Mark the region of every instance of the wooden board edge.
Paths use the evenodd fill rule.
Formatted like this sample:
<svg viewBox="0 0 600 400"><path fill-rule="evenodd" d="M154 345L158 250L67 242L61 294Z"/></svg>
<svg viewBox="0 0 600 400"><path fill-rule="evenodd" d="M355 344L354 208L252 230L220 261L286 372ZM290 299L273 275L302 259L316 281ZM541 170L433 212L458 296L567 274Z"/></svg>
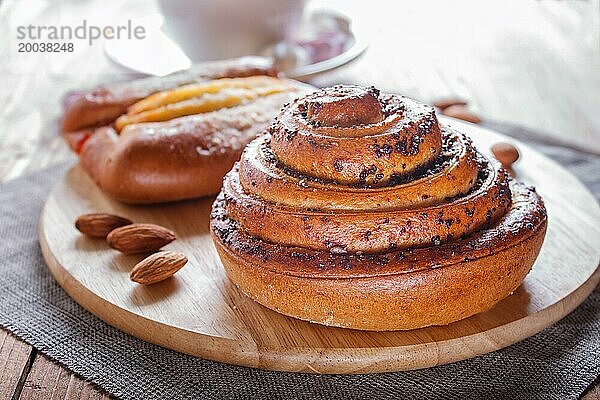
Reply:
<svg viewBox="0 0 600 400"><path fill-rule="evenodd" d="M533 335L558 321L571 312L589 296L600 280L600 271L598 267L586 282L560 301L544 309L508 324L483 332L440 342L435 345L425 344L406 346L399 352L399 347L379 348L375 354L371 349L278 349L274 351L258 347L243 348L233 341L203 335L148 319L121 308L98 296L89 290L62 267L49 248L44 229L45 204L40 217L39 228L39 240L43 256L51 273L60 285L76 302L108 324L129 334L151 343L190 355L215 361L255 368L280 371L327 374L351 374L374 373L420 369L455 362L487 353L506 347ZM488 340L483 341L477 336L485 334ZM465 355L465 347L471 350ZM136 325L131 325L131 321L136 321ZM525 321L534 323L524 325ZM202 342L197 339L202 336Z"/></svg>

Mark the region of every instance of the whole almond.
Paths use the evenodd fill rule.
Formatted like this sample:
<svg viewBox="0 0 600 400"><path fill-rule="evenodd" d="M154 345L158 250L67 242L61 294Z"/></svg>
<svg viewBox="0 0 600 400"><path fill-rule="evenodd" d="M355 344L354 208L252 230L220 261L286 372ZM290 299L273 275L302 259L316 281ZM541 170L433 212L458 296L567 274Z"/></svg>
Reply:
<svg viewBox="0 0 600 400"><path fill-rule="evenodd" d="M500 142L495 144L491 148L492 152L495 158L501 163L504 168L510 169L513 163L518 160L519 156L518 149L513 145L508 143Z"/></svg>
<svg viewBox="0 0 600 400"><path fill-rule="evenodd" d="M469 111L467 107L463 105L452 105L442 110L442 114L451 117L467 121L473 123L480 123L481 119L476 115L470 111Z"/></svg>
<svg viewBox="0 0 600 400"><path fill-rule="evenodd" d="M138 263L133 269L130 274L130 279L135 282L145 285L150 285L164 280L172 276L184 266L188 260L184 254L170 251L163 251L152 254Z"/></svg>
<svg viewBox="0 0 600 400"><path fill-rule="evenodd" d="M132 221L126 218L120 216L104 213L89 213L78 217L75 223L75 227L84 234L93 237L104 238L113 230L119 227L132 224Z"/></svg>
<svg viewBox="0 0 600 400"><path fill-rule="evenodd" d="M162 247L175 240L176 236L172 231L159 225L142 223L134 223L116 229L110 232L107 237L107 241L110 247L126 254L147 253L158 251Z"/></svg>
<svg viewBox="0 0 600 400"><path fill-rule="evenodd" d="M468 103L464 100L459 98L443 98L437 100L433 102L433 105L441 110L443 110L451 106L456 105L466 106L467 104Z"/></svg>

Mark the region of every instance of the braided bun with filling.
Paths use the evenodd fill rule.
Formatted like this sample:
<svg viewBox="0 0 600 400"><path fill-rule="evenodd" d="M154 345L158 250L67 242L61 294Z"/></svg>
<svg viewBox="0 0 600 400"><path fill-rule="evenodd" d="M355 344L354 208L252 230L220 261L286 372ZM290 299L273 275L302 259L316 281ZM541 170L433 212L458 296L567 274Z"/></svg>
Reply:
<svg viewBox="0 0 600 400"><path fill-rule="evenodd" d="M63 135L73 150L79 154L83 168L105 193L123 202L139 204L189 199L218 193L224 176L239 158L244 147L264 131L283 104L313 90L310 86L292 80L275 77L272 66L258 64L245 59L200 63L191 69L164 77L155 77L104 86L72 96L67 102L62 122Z"/></svg>

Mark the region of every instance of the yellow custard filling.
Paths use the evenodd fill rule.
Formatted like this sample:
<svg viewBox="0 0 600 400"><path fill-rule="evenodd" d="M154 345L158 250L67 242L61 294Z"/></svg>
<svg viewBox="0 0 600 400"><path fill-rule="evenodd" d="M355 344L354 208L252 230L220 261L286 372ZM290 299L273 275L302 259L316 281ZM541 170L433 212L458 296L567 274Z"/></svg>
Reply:
<svg viewBox="0 0 600 400"><path fill-rule="evenodd" d="M146 122L158 122L188 115L211 112L223 108L233 107L253 100L257 98L289 90L289 86L279 79L266 76L253 76L244 78L226 78L214 80L207 82L191 84L160 92L155 93L135 103L128 108L128 112L120 116L115 122L115 128L119 132L127 125Z"/></svg>

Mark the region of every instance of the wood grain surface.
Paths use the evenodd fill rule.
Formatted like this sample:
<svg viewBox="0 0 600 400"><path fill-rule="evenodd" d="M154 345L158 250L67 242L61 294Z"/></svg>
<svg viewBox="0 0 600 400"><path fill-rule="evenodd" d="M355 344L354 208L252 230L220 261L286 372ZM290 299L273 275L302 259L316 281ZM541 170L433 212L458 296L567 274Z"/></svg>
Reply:
<svg viewBox="0 0 600 400"><path fill-rule="evenodd" d="M37 353L30 370L24 383L20 395L22 399L76 399L102 400L112 398L98 389L94 384L87 382L53 362L47 357L40 353Z"/></svg>
<svg viewBox="0 0 600 400"><path fill-rule="evenodd" d="M322 373L362 373L416 369L452 362L496 350L532 335L566 315L585 299L600 281L600 272L595 274L600 258L600 210L592 194L575 178L557 164L516 141L522 157L514 169L519 178L536 186L548 209L548 232L538 260L522 286L512 295L488 311L447 326L395 332L368 332L326 327L282 316L245 297L227 278L209 235L208 220L212 198L153 206L127 206L107 198L78 165L70 170L51 192L40 220L40 243L49 268L63 288L80 304L110 324L137 337L181 352L228 363L275 370ZM72 225L78 215L90 212L106 212L124 216L134 221L156 223L175 231L179 238L165 248L186 254L190 261L174 278L145 288L128 280L130 269L144 256L125 256L109 248L104 241L83 236ZM470 135L478 148L485 152L496 142L512 140L477 126L444 118L443 121Z"/></svg>
<svg viewBox="0 0 600 400"><path fill-rule="evenodd" d="M387 89L427 101L448 96L460 96L470 102L472 109L484 117L519 124L550 133L551 137L599 152L600 114L594 109L600 102L600 49L600 1L527 1L517 0L483 4L475 0L445 3L444 1L404 2L398 9L382 11L390 3L331 1L328 5L339 6L353 16L359 16L370 47L365 56L351 65L315 80L314 84L327 85L339 82L377 83ZM14 37L16 26L32 23L55 24L76 24L86 17L90 23L107 24L144 16L157 11L155 2L148 0L125 2L93 0L84 1L0 0L0 84L0 118L3 128L0 132L0 183L73 157L57 134L56 121L60 112L61 97L64 92L109 81L128 79L135 75L112 64L105 57L101 44L79 46L74 54L18 54ZM16 373L11 367L0 370L1 398L19 398L21 386L9 387ZM22 354L2 348L0 365L18 363ZM600 399L600 384L584 395L585 400ZM441 6L445 20L432 22L429 15ZM11 340L34 355L37 351L13 336ZM410 53L402 50L410 38L419 38L410 45L418 52ZM88 398L86 393L70 392L64 399ZM40 397L48 398L50 392L39 389ZM27 366L23 370L23 381L31 369Z"/></svg>
<svg viewBox="0 0 600 400"><path fill-rule="evenodd" d="M22 387L25 376L24 372L29 369L30 364L33 359L34 351L32 347L21 341L11 334L6 331L0 331L0 378L0 399L10 399L16 394L18 395L19 391Z"/></svg>

